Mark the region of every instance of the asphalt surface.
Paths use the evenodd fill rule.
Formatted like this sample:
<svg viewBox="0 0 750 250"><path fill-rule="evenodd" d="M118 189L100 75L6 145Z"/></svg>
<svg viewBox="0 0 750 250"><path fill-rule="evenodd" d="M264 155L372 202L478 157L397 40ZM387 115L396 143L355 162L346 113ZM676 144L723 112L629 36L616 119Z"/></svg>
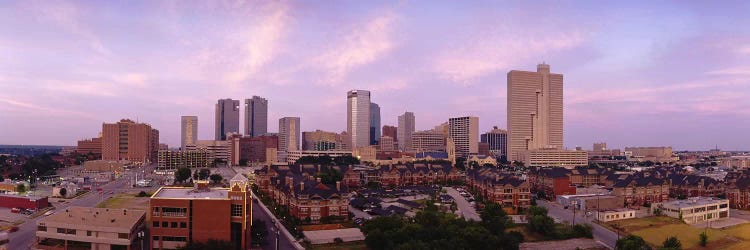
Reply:
<svg viewBox="0 0 750 250"><path fill-rule="evenodd" d="M458 191L452 187L444 187L447 191L448 195L450 195L454 200L462 216L467 220L482 221L476 210L464 197L460 195Z"/></svg>
<svg viewBox="0 0 750 250"><path fill-rule="evenodd" d="M253 220L259 219L265 222L267 231L268 233L266 237L265 244L260 245L262 249L272 250L276 249L275 247L276 233L274 233L272 219L270 215L268 215L254 200L252 207ZM279 249L295 249L291 241L282 235L279 235Z"/></svg>
<svg viewBox="0 0 750 250"><path fill-rule="evenodd" d="M607 229L593 222L594 220L594 216L587 217L583 212L576 211L575 218L575 224L586 223L592 226L594 239L600 243L613 250L618 239L618 234ZM562 208L559 204L549 202L542 200L537 200L537 204L548 209L548 215L561 221L573 222L573 214L572 210Z"/></svg>

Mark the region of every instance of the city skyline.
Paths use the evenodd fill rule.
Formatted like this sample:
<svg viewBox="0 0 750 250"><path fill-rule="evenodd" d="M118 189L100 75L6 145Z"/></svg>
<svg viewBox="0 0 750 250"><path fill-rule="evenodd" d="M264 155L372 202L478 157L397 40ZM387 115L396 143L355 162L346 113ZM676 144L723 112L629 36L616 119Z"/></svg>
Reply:
<svg viewBox="0 0 750 250"><path fill-rule="evenodd" d="M241 100L257 94L274 103L267 115L271 122L289 115L306 120L300 131L320 130L339 132L346 130L346 106L343 93L352 89L371 90L381 108L381 125L397 125L396 117L408 109L417 115L416 131L429 129L454 117L479 116L479 133L490 131L493 125L506 129L506 73L511 70L529 70L544 61L566 77L564 112L565 147L590 147L593 142L606 141L611 148L630 146L671 146L677 150L721 148L727 150L748 150L746 127L750 126L750 31L746 31L745 2L735 2L739 7L730 9L696 3L617 3L617 8L606 8L607 3L498 3L456 7L449 3L426 4L422 2L343 4L338 8L352 12L337 18L328 18L330 6L311 6L304 3L269 3L229 6L212 3L137 3L130 7L107 3L80 4L72 3L5 2L0 20L9 25L0 28L0 117L0 144L74 145L77 140L95 137L104 123L127 118L146 123L159 130L164 143L174 147L180 144L180 116L191 115L199 116L199 140L212 139L214 104L223 97ZM111 13L123 7L126 13L143 11L144 23L129 23L128 14ZM414 15L425 8L440 14L440 21L431 15ZM193 39L193 33L205 34L205 38ZM122 26L116 33L105 27ZM330 34L330 39L320 37L318 33Z"/></svg>

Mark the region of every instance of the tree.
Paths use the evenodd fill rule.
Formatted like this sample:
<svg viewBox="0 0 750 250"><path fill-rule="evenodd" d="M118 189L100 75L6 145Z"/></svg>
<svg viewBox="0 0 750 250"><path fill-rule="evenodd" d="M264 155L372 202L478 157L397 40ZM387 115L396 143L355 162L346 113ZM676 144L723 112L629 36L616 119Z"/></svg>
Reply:
<svg viewBox="0 0 750 250"><path fill-rule="evenodd" d="M480 216L481 220L480 224L486 229L492 233L503 233L508 226L513 223L499 204L493 202L489 204L481 211Z"/></svg>
<svg viewBox="0 0 750 250"><path fill-rule="evenodd" d="M555 225L553 219L547 215L548 212L546 208L542 207L535 206L531 206L528 210L528 227L531 231L547 236L553 236L555 232Z"/></svg>
<svg viewBox="0 0 750 250"><path fill-rule="evenodd" d="M182 183L190 178L191 174L191 170L188 168L182 167L175 171L175 183Z"/></svg>
<svg viewBox="0 0 750 250"><path fill-rule="evenodd" d="M616 245L616 249L621 250L651 250L651 246L650 248L645 241L640 237L632 234L625 237L618 240L617 239Z"/></svg>
<svg viewBox="0 0 750 250"><path fill-rule="evenodd" d="M680 241L674 236L668 238L663 242L663 246L659 249L668 250L678 250L682 249Z"/></svg>
<svg viewBox="0 0 750 250"><path fill-rule="evenodd" d="M61 188L59 192L60 196L62 197L66 197L67 191L67 189L65 188Z"/></svg>
<svg viewBox="0 0 750 250"><path fill-rule="evenodd" d="M707 232L703 232L699 235L700 241L700 245L703 247L705 247L707 244L708 237L706 233Z"/></svg>
<svg viewBox="0 0 750 250"><path fill-rule="evenodd" d="M205 168L198 170L195 177L198 177L195 179L203 180L207 180L210 175L210 170L206 168Z"/></svg>
<svg viewBox="0 0 750 250"><path fill-rule="evenodd" d="M3 182L4 180L4 176L0 175L0 182Z"/></svg>
<svg viewBox="0 0 750 250"><path fill-rule="evenodd" d="M465 169L466 162L466 158L464 157L457 157L455 167L459 169Z"/></svg>
<svg viewBox="0 0 750 250"><path fill-rule="evenodd" d="M242 166L247 166L248 162L248 160L246 159L240 159L239 161L239 165Z"/></svg>
<svg viewBox="0 0 750 250"><path fill-rule="evenodd" d="M223 177L221 175L217 174L211 174L209 177L211 181L215 182L213 183L218 183L222 181L223 179Z"/></svg>
<svg viewBox="0 0 750 250"><path fill-rule="evenodd" d="M265 221L259 219L255 219L252 223L250 230L251 230L252 236L251 242L255 245L265 245L265 242L267 234L267 229Z"/></svg>
<svg viewBox="0 0 750 250"><path fill-rule="evenodd" d="M25 193L27 190L25 185L21 183L19 184L18 184L16 188L18 193Z"/></svg>

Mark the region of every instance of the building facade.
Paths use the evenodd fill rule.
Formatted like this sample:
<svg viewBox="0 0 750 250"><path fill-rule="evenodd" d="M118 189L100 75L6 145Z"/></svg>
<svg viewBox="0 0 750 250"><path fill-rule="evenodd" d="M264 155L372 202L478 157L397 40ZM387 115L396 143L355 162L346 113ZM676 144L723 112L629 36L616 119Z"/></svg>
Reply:
<svg viewBox="0 0 750 250"><path fill-rule="evenodd" d="M198 135L198 116L181 116L181 149L185 149L188 144L193 144L197 141Z"/></svg>
<svg viewBox="0 0 750 250"><path fill-rule="evenodd" d="M477 169L468 169L466 178L468 186L482 195L485 200L494 202L502 206L506 213L513 214L520 214L531 205L531 191L529 182L521 179L511 174L502 172L495 168L481 168Z"/></svg>
<svg viewBox="0 0 750 250"><path fill-rule="evenodd" d="M197 140L195 144L191 144L186 146L186 150L202 150L210 152L213 155L214 159L218 159L226 163L229 163L231 159L230 158L231 154L230 145L230 141L201 140Z"/></svg>
<svg viewBox="0 0 750 250"><path fill-rule="evenodd" d="M398 116L398 120L397 135L395 138L398 142L398 146L401 151L412 151L412 144L411 137L415 130L415 117L413 112L406 112L402 115Z"/></svg>
<svg viewBox="0 0 750 250"><path fill-rule="evenodd" d="M299 150L300 146L301 136L301 126L299 117L284 117L279 119L278 148L278 161L285 161L287 156L287 151L294 151Z"/></svg>
<svg viewBox="0 0 750 250"><path fill-rule="evenodd" d="M530 150L519 152L520 157L519 160L527 164L525 166L542 167L559 167L574 168L578 166L588 166L588 152L581 150L566 150L549 148L547 149L542 149Z"/></svg>
<svg viewBox="0 0 750 250"><path fill-rule="evenodd" d="M324 131L320 130L309 132L302 132L302 150L324 151L331 150L346 150L346 144L344 136L338 133Z"/></svg>
<svg viewBox="0 0 750 250"><path fill-rule="evenodd" d="M694 197L684 200L666 201L662 203L655 203L651 205L652 210L657 209L661 210L661 213L667 216L680 219L689 224L705 223L706 222L729 218L730 217L729 202L727 199L722 199L710 197Z"/></svg>
<svg viewBox="0 0 750 250"><path fill-rule="evenodd" d="M663 162L673 162L672 155L673 154L672 147L626 147L624 150L629 160L634 161L640 161Z"/></svg>
<svg viewBox="0 0 750 250"><path fill-rule="evenodd" d="M371 103L370 106L370 145L378 145L378 141L380 137L381 132L380 129L380 109L379 105L375 103Z"/></svg>
<svg viewBox="0 0 750 250"><path fill-rule="evenodd" d="M382 135L385 136L389 136L393 138L394 140L394 142L398 142L398 128L394 126L384 125L382 128Z"/></svg>
<svg viewBox="0 0 750 250"><path fill-rule="evenodd" d="M214 166L214 157L211 151L203 150L160 150L158 153L158 168L167 169L176 169L181 167L194 168L205 168Z"/></svg>
<svg viewBox="0 0 750 250"><path fill-rule="evenodd" d="M550 66L546 64L538 64L536 72L512 70L507 75L507 97L508 160L513 161L519 161L523 151L545 148L563 149L563 74L550 73Z"/></svg>
<svg viewBox="0 0 750 250"><path fill-rule="evenodd" d="M494 127L493 130L483 134L482 133L480 138L481 142L488 144L489 151L493 156L499 157L505 155L507 158L507 131L502 129L498 129L497 127Z"/></svg>
<svg viewBox="0 0 750 250"><path fill-rule="evenodd" d="M417 152L434 151L445 151L445 139L446 139L442 133L431 130L425 131L418 131L411 134L411 151Z"/></svg>
<svg viewBox="0 0 750 250"><path fill-rule="evenodd" d="M239 100L225 99L220 99L215 106L215 140L220 141L226 140L227 133L240 133L239 125L240 121Z"/></svg>
<svg viewBox="0 0 750 250"><path fill-rule="evenodd" d="M36 248L41 249L123 249L127 250L144 249L145 234L143 234L145 217L145 211L137 210L80 207L72 206L41 219L37 223L36 240Z"/></svg>
<svg viewBox="0 0 750 250"><path fill-rule="evenodd" d="M245 99L244 102L245 105L244 134L253 137L262 135L267 133L268 115L268 100L264 98L258 96L254 96L250 99Z"/></svg>
<svg viewBox="0 0 750 250"><path fill-rule="evenodd" d="M361 147L370 145L370 92L365 90L352 90L347 93L347 133L351 139L350 147L353 148Z"/></svg>
<svg viewBox="0 0 750 250"><path fill-rule="evenodd" d="M101 137L98 137L89 139L81 140L77 141L77 146L75 151L79 153L80 154L87 154L91 153L97 155L101 155L102 153L102 139Z"/></svg>
<svg viewBox="0 0 750 250"><path fill-rule="evenodd" d="M389 136L381 136L379 140L379 150L382 151L393 151L397 150L394 140L395 139Z"/></svg>
<svg viewBox="0 0 750 250"><path fill-rule="evenodd" d="M466 157L472 154L478 154L478 148L479 136L478 131L479 117L467 117L449 118L449 136L454 140L456 155L460 157Z"/></svg>
<svg viewBox="0 0 750 250"><path fill-rule="evenodd" d="M158 130L153 129L149 124L141 123L137 123L128 119L124 119L116 123L110 124L104 123L102 127L102 160L127 160L138 163L146 163L155 159L158 149Z"/></svg>

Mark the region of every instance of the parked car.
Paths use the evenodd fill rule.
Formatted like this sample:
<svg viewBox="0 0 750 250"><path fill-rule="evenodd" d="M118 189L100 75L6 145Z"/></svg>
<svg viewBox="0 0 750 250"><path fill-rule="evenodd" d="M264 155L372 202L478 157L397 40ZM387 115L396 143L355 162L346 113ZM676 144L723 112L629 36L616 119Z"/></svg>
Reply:
<svg viewBox="0 0 750 250"><path fill-rule="evenodd" d="M11 232L15 232L19 230L20 229L16 226L11 227L8 231Z"/></svg>
<svg viewBox="0 0 750 250"><path fill-rule="evenodd" d="M11 211L13 213L20 213L21 211L21 209L19 208L12 208Z"/></svg>

